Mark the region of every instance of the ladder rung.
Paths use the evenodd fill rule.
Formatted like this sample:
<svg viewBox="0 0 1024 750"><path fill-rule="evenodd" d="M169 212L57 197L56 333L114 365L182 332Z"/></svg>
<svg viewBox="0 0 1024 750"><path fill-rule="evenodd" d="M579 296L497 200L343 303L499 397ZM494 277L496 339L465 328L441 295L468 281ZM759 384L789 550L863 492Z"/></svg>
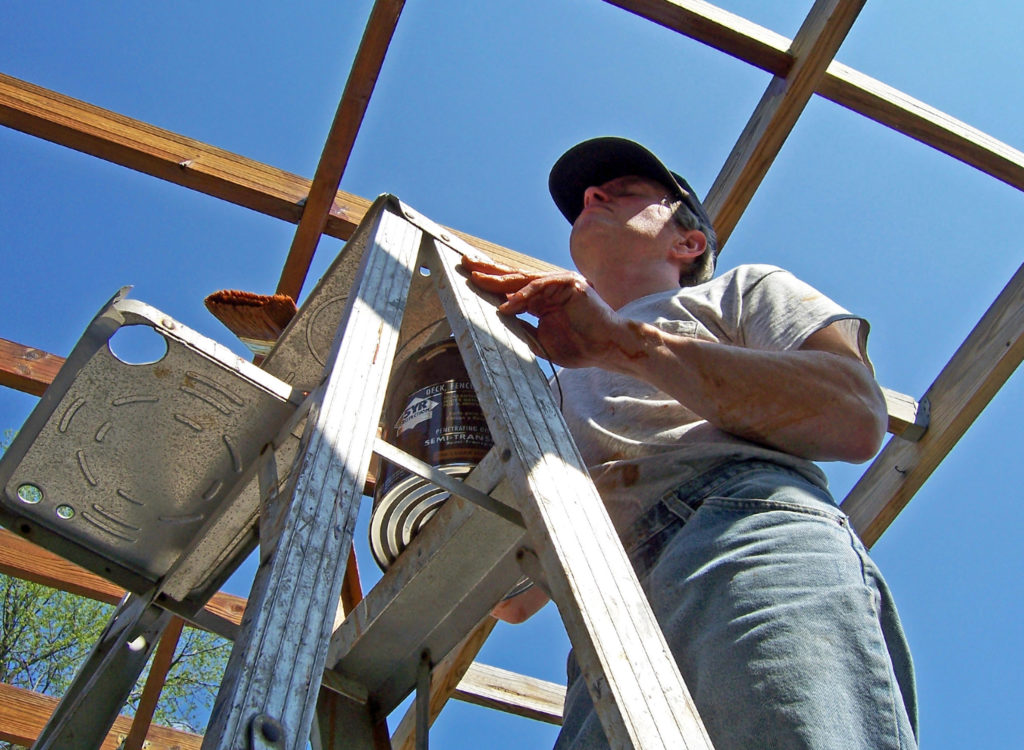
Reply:
<svg viewBox="0 0 1024 750"><path fill-rule="evenodd" d="M419 656L427 648L435 660L443 657L515 584L522 574L514 558L524 532L521 528L458 498L447 501L374 588L366 596L334 633L327 659L328 667L365 686L377 709L386 714L396 707L414 687ZM492 450L466 482L486 492L502 477L502 463Z"/></svg>

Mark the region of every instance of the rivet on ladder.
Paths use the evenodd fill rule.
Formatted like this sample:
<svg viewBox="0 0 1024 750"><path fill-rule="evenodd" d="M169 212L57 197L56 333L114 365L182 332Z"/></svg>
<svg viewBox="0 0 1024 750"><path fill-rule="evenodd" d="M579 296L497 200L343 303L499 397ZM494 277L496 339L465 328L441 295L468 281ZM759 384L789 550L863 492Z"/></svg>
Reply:
<svg viewBox="0 0 1024 750"><path fill-rule="evenodd" d="M252 720L250 727L250 750L284 750L284 728L280 721L266 714L257 714Z"/></svg>

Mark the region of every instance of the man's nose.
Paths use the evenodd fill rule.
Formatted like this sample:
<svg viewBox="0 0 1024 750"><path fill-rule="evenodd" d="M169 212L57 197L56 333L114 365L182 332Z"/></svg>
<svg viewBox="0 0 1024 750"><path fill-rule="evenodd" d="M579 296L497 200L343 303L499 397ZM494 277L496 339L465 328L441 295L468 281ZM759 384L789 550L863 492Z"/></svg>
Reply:
<svg viewBox="0 0 1024 750"><path fill-rule="evenodd" d="M585 208L595 202L608 202L610 199L610 195L599 186L591 186L585 189L583 204Z"/></svg>

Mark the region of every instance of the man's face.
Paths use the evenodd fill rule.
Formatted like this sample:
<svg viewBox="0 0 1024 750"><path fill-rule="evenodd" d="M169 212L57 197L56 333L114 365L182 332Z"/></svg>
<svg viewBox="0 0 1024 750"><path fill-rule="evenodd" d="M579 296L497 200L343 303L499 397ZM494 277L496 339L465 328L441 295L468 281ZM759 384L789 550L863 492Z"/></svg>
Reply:
<svg viewBox="0 0 1024 750"><path fill-rule="evenodd" d="M584 209L574 223L570 240L570 249L573 260L580 272L589 278L596 269L610 263L643 262L646 258L663 259L671 244L678 236L679 228L673 219L669 189L655 181L637 176L624 176L587 189L584 194Z"/></svg>

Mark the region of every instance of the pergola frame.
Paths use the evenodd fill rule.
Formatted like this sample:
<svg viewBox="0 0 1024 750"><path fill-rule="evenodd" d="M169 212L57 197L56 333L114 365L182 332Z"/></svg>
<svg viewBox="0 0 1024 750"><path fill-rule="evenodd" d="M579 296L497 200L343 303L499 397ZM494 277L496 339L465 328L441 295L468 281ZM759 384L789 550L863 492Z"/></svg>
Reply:
<svg viewBox="0 0 1024 750"><path fill-rule="evenodd" d="M347 240L371 202L338 189L405 0L376 0L312 181L0 73L0 124L298 225L278 285L278 291L298 299L321 234ZM771 73L773 77L704 202L724 246L810 98L817 94L930 146L1020 190L1024 190L1024 153L833 59L865 0L817 0L792 41L701 0L606 0L619 7ZM842 504L867 545L875 542L969 427L1024 358L1024 271L1017 272L933 383L919 399L887 391L892 437ZM0 571L100 599L118 598L116 586L88 578L46 553L4 531ZM62 357L0 338L0 385L41 396L61 365ZM207 606L205 625L229 636L237 625L245 601L220 594ZM457 678L438 681L435 713L454 690L487 633L480 630L445 668ZM497 260L530 268L550 268L539 260L452 230ZM0 717L47 711L46 706L25 708L15 688L0 685ZM349 579L348 605L359 598L358 578ZM408 729L398 728L394 746L408 746ZM29 727L16 741L31 741ZM153 748L164 741L150 733Z"/></svg>

